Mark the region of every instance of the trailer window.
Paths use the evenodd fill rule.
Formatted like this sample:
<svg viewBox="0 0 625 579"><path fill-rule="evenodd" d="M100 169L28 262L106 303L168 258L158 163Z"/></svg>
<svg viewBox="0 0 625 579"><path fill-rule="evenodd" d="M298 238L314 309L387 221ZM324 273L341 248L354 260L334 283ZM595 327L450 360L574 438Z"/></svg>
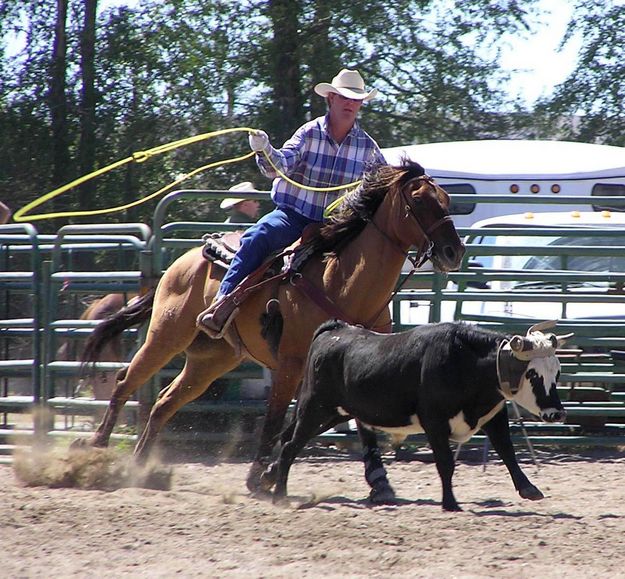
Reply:
<svg viewBox="0 0 625 579"><path fill-rule="evenodd" d="M474 212L476 204L474 203L454 201L452 197L449 210L450 215L468 215ZM469 184L464 184L446 184L441 186L451 195L458 194L475 194L476 192L473 186Z"/></svg>
<svg viewBox="0 0 625 579"><path fill-rule="evenodd" d="M591 196L602 196L621 197L625 198L625 184L605 184L599 183L594 185L591 192ZM618 205L614 206L608 205L593 205L593 210L597 211L608 210L618 212L625 212L625 205Z"/></svg>

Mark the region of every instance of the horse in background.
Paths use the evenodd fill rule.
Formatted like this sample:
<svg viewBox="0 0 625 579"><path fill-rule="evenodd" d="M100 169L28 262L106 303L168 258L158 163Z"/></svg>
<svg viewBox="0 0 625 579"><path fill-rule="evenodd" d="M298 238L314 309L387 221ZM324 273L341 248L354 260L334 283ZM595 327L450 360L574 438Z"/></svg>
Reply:
<svg viewBox="0 0 625 579"><path fill-rule="evenodd" d="M117 370L98 370L93 365L85 364L81 373L80 379L74 390L75 397L90 387L95 400L110 400L115 385ZM123 308L133 303L138 297L137 293L127 292L125 293L111 293L92 300L81 315L79 320L104 320L115 315ZM126 354L121 333L106 343L91 362L123 362ZM84 343L76 339L68 339L57 350L56 359L64 361L82 360L84 355Z"/></svg>

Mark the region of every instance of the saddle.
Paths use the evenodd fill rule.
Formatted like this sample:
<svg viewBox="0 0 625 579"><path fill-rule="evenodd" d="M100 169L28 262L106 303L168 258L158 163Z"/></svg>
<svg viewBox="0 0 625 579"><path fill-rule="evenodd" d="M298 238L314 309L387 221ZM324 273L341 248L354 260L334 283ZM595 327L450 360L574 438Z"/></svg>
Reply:
<svg viewBox="0 0 625 579"><path fill-rule="evenodd" d="M309 243L321 226L321 223L314 223L307 226L298 240L284 250L276 252L270 255L257 271L272 271L274 276L280 271L298 272L314 252L313 246ZM202 254L205 259L227 270L240 245L240 240L244 232L238 231L233 232L221 232L206 234L202 238L204 243ZM270 267L281 258L282 258L277 267ZM249 274L257 279L256 272Z"/></svg>
<svg viewBox="0 0 625 579"><path fill-rule="evenodd" d="M269 256L260 267L245 277L229 295L227 299L233 304L231 312L227 312L228 317L225 322L222 331L214 335L208 334L214 337L224 337L232 346L239 355L244 351L245 347L239 335L235 324L231 323L238 311L239 307L249 295L269 283L276 281L283 283L290 278L295 271L294 266L301 267L314 252L312 246L306 251L307 245L300 239L290 247ZM202 249L203 258L218 266L220 270L227 270L236 252L240 246L240 242L243 232L235 232L207 234L203 236L204 245ZM267 303L267 314L271 306L274 311L277 303L275 298ZM211 277L220 278L220 272L211 268ZM211 310L212 306L199 317ZM299 256L297 260L293 258Z"/></svg>
<svg viewBox="0 0 625 579"><path fill-rule="evenodd" d="M284 283L288 281L322 309L331 317L342 319L354 324L355 320L350 320L323 291L315 286L304 275L298 275L304 265L317 252L317 247L312 241L321 224L312 224L305 229L300 239L285 249L269 256L261 266L244 278L228 296L230 310L223 310L227 317L221 331L213 336L214 329L207 333L213 337L224 337L239 354L245 349L236 329L236 324L232 324L240 306L250 294L272 282ZM243 231L226 233L214 233L203 236L204 245L202 251L203 257L223 270L227 270L239 246ZM279 312L279 305L275 297L267 302L267 313L277 307ZM199 317L212 311L212 306ZM390 331L390 328L383 327L385 331Z"/></svg>
<svg viewBox="0 0 625 579"><path fill-rule="evenodd" d="M227 270L234 256L240 245L240 241L243 231L235 231L233 232L222 232L205 234L202 239L204 243L202 250L202 255L205 259L214 263Z"/></svg>

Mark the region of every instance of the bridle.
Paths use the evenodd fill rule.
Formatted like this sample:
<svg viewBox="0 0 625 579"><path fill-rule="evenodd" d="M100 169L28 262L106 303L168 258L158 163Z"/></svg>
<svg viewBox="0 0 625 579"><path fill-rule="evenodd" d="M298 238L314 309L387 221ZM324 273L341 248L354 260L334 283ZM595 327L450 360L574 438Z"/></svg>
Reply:
<svg viewBox="0 0 625 579"><path fill-rule="evenodd" d="M452 222L451 215L446 215L436 221L427 228L422 225L413 197L407 192L408 188L405 184L401 189L401 195L405 205L404 206L405 212L404 219L411 217L414 221L423 236L423 242L416 257L412 258L407 251L402 248L397 242L389 237L387 233L380 228L375 221L375 217L370 221L377 231L410 262L411 262L415 270L419 268L428 260L432 257L434 243L431 239L432 234L445 223ZM437 187L432 179L429 175L425 174L424 175L411 179L411 181L422 181L433 187Z"/></svg>
<svg viewBox="0 0 625 579"><path fill-rule="evenodd" d="M379 227L375 221L375 216L369 221L375 228L390 244L394 248L406 259L411 263L413 267L403 280L394 290L391 294L388 300L376 314L372 316L364 327L371 328L382 312L388 305L407 282L412 275L431 257L434 246L431 236L436 230L444 224L452 221L451 215L446 215L436 221L427 228L424 228L418 215L414 199L407 191L408 187L405 184L401 189L402 198L405 204L405 210L404 219L412 218L424 237L424 241L416 257L412 258L407 251L402 248L397 241L391 239L389 235ZM436 186L432 178L429 175L425 174L410 180L413 181L422 181L436 188Z"/></svg>

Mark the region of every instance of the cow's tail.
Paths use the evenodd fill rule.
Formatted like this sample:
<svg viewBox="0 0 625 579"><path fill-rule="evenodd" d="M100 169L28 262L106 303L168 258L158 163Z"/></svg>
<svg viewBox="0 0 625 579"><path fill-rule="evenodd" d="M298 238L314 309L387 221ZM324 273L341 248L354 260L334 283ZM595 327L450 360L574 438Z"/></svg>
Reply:
<svg viewBox="0 0 625 579"><path fill-rule="evenodd" d="M156 288L152 288L147 293L140 297L133 300L127 305L115 313L98 323L90 334L85 343L82 359L83 364L92 364L98 361L101 353L105 346L117 337L121 335L123 331L129 328L142 325L148 321L151 317Z"/></svg>
<svg viewBox="0 0 625 579"><path fill-rule="evenodd" d="M349 325L345 322L337 319L329 320L324 322L318 327L313 336L313 341L320 335L325 332L343 328Z"/></svg>

